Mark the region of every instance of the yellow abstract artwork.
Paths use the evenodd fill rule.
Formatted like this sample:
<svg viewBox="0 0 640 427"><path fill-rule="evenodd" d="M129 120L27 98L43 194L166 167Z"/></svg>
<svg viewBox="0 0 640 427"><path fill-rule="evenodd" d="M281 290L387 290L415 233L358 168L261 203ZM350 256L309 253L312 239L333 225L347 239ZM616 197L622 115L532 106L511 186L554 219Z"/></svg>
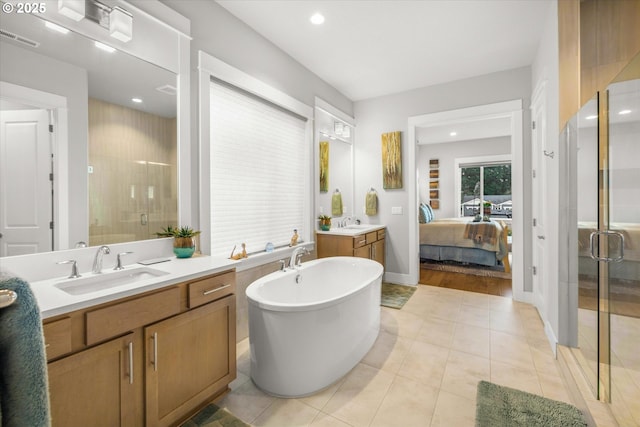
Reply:
<svg viewBox="0 0 640 427"><path fill-rule="evenodd" d="M329 180L328 176L329 172L329 141L322 141L319 143L320 175L320 192L328 192Z"/></svg>
<svg viewBox="0 0 640 427"><path fill-rule="evenodd" d="M383 189L397 189L402 188L402 168L400 131L393 132L382 134L382 156L383 178Z"/></svg>

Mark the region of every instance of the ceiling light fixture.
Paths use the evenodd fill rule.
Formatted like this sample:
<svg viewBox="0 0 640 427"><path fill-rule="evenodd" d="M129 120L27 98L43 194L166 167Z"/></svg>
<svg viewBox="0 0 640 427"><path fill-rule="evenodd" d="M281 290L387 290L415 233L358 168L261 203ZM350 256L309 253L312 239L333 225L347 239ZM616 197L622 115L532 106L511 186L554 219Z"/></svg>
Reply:
<svg viewBox="0 0 640 427"><path fill-rule="evenodd" d="M50 29L60 33L65 34L69 33L69 29L66 28L54 23L47 21L45 21L45 26Z"/></svg>
<svg viewBox="0 0 640 427"><path fill-rule="evenodd" d="M125 10L116 6L111 9L109 13L109 30L111 36L123 42L127 42L132 39L133 21L133 16Z"/></svg>
<svg viewBox="0 0 640 427"><path fill-rule="evenodd" d="M626 109L624 110L619 111L618 115L624 115L629 114L633 111L629 109Z"/></svg>
<svg viewBox="0 0 640 427"><path fill-rule="evenodd" d="M75 21L81 21L85 16L85 0L58 0L58 12L63 15Z"/></svg>
<svg viewBox="0 0 640 427"><path fill-rule="evenodd" d="M112 47L98 41L95 41L94 43L96 47L107 52L111 53L115 52L116 49Z"/></svg>
<svg viewBox="0 0 640 427"><path fill-rule="evenodd" d="M457 134L458 133L454 131L450 133L450 136L456 136Z"/></svg>
<svg viewBox="0 0 640 427"><path fill-rule="evenodd" d="M140 98L135 97L131 99L132 102L137 103L141 103L144 101Z"/></svg>
<svg viewBox="0 0 640 427"><path fill-rule="evenodd" d="M310 18L310 22L315 25L320 25L324 23L325 19L325 18L322 14L318 13L314 13Z"/></svg>
<svg viewBox="0 0 640 427"><path fill-rule="evenodd" d="M597 118L599 116L595 115L590 115L584 118L587 120L593 120Z"/></svg>

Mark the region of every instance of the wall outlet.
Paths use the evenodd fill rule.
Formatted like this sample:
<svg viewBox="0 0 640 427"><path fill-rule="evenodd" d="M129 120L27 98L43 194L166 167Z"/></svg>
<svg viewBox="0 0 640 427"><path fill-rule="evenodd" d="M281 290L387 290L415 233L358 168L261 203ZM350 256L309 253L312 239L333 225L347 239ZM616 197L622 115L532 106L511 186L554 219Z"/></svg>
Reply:
<svg viewBox="0 0 640 427"><path fill-rule="evenodd" d="M400 207L392 207L391 212L392 215L402 215L403 213L403 209L400 205Z"/></svg>

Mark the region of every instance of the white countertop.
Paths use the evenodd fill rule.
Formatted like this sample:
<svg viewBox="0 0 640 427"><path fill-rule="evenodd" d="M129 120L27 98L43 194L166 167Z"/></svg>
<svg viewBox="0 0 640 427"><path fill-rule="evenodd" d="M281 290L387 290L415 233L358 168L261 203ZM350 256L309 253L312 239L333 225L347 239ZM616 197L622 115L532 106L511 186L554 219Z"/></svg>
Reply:
<svg viewBox="0 0 640 427"><path fill-rule="evenodd" d="M355 224L344 227L332 227L329 231L325 231L319 230L315 232L318 234L341 235L351 236L355 236L375 231L382 229L386 227L385 225L360 224L356 225Z"/></svg>
<svg viewBox="0 0 640 427"><path fill-rule="evenodd" d="M230 259L219 257L201 256L179 259L174 256L167 261L146 266L137 263L125 266L125 270L130 270L147 267L167 273L161 276L140 280L136 282L88 293L81 295L72 295L56 287L58 283L75 280L64 277L31 282L31 287L36 298L41 312L41 318L44 319L99 304L157 289L195 278L235 268L238 262ZM101 276L106 276L111 273L115 273L112 269L104 268ZM82 278L96 276L92 273L82 273Z"/></svg>

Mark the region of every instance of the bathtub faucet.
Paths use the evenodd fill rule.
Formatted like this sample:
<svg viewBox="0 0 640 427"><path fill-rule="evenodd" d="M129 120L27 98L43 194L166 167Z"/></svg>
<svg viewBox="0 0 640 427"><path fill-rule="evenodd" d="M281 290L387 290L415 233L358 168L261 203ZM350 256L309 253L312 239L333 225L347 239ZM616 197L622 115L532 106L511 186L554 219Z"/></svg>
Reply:
<svg viewBox="0 0 640 427"><path fill-rule="evenodd" d="M295 248L291 255L291 257L289 263L289 267L292 268L299 267L301 264L301 257L305 255L311 253L304 247L298 247L296 248Z"/></svg>

